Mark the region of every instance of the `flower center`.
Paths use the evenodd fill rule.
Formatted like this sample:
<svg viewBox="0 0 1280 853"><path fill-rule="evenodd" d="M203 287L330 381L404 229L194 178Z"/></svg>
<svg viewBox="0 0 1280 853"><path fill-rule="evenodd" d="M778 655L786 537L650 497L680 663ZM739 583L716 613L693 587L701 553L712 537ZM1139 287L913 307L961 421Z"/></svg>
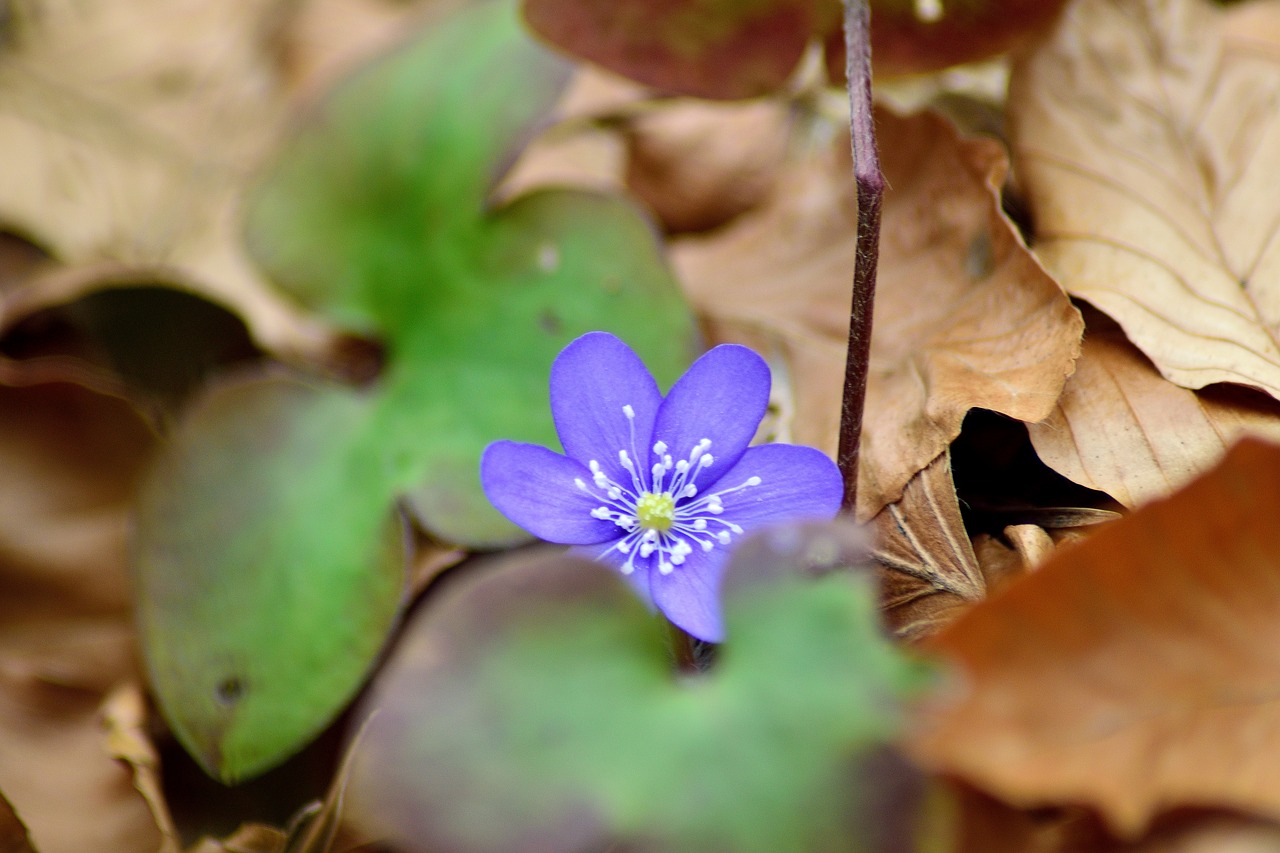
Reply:
<svg viewBox="0 0 1280 853"><path fill-rule="evenodd" d="M714 463L710 439L704 437L691 447L686 458L675 460L661 439L652 446L652 466L646 466L636 448L633 409L629 404L622 411L630 423L631 447L618 450L618 463L626 475L621 483L610 478L597 459L588 460L591 482L575 477L576 488L602 502L589 512L593 518L613 522L621 533L599 556L615 551L628 557L619 569L626 575L636 571L636 560L654 558L659 574L669 575L699 548L704 553L729 544L732 536L744 533L744 528L727 518L723 499L742 490L761 485L761 477L751 476L737 484L705 494L696 480ZM703 483L714 487L720 483Z"/></svg>
<svg viewBox="0 0 1280 853"><path fill-rule="evenodd" d="M670 530L675 518L675 502L672 496L666 493L643 492L636 503L636 517L641 527L662 532Z"/></svg>

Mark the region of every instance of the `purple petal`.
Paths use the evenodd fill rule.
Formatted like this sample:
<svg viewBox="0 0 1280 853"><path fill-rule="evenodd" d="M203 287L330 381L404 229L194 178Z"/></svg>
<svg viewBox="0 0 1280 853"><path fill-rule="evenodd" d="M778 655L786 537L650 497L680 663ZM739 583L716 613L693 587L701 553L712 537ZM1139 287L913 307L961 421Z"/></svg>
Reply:
<svg viewBox="0 0 1280 853"><path fill-rule="evenodd" d="M630 477L619 464L618 452L624 449L633 454L639 451L638 463L644 465L655 419L662 399L657 384L638 356L619 338L604 332L591 332L572 341L557 357L551 369L550 400L556 429L566 455L583 463L597 459L610 477L623 485L630 485ZM634 452L631 425L623 411L628 404L634 410Z"/></svg>
<svg viewBox="0 0 1280 853"><path fill-rule="evenodd" d="M750 349L735 345L720 345L700 357L672 388L660 407L653 434L654 440L665 442L675 460L687 457L695 444L705 438L711 440L710 453L715 461L697 476L697 485L704 491L737 461L753 437L767 407L771 382L770 370L764 360Z"/></svg>
<svg viewBox="0 0 1280 853"><path fill-rule="evenodd" d="M696 638L709 642L720 642L724 635L720 598L720 587L728 554L724 548L716 548L708 552L695 548L682 565L676 566L670 574L664 576L656 568L649 573L654 603L669 621Z"/></svg>
<svg viewBox="0 0 1280 853"><path fill-rule="evenodd" d="M553 543L586 545L617 538L622 531L612 522L591 517L591 511L602 504L600 499L584 492L575 486L575 478L591 484L591 475L584 465L541 446L509 441L498 441L489 445L482 456L480 470L481 482L487 497L504 516L537 537Z"/></svg>
<svg viewBox="0 0 1280 853"><path fill-rule="evenodd" d="M721 492L747 482L752 476L760 478L760 483L722 496L724 511L721 518L750 530L770 523L799 520L830 520L838 512L843 494L843 483L838 467L825 454L811 447L777 444L749 448L736 465L722 476L714 490Z"/></svg>
<svg viewBox="0 0 1280 853"><path fill-rule="evenodd" d="M635 561L635 569L629 574L622 573L622 567L628 557L615 549L607 550L609 546L604 544L573 547L569 552L573 556L589 559L603 564L615 571L627 581L645 604L651 608L654 607L651 590L649 565L654 558L641 558L637 555Z"/></svg>

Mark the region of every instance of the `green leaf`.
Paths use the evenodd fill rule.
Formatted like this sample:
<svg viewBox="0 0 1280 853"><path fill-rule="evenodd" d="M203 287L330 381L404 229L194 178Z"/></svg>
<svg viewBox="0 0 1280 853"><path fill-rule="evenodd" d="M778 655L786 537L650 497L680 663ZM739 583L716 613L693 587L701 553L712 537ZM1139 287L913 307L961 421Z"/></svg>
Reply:
<svg viewBox="0 0 1280 853"><path fill-rule="evenodd" d="M389 479L374 464L358 464L355 448L363 401L343 390L269 378L226 385L195 408L144 486L138 505L139 542L135 555L139 630L159 702L176 735L207 770L231 782L272 766L321 729L359 685L392 624L400 603L406 546L399 518L389 509ZM351 460L347 465L324 464L331 459Z"/></svg>
<svg viewBox="0 0 1280 853"><path fill-rule="evenodd" d="M919 781L905 763L884 762L884 745L898 731L901 701L921 685L924 672L881 635L873 576L848 570L852 558L844 528L826 525L769 532L736 556L725 586L728 642L710 672L679 678L672 672L663 626L613 573L596 564L555 556L516 556L450 587L412 622L365 703L370 717L354 758L347 813L364 830L406 850L627 849L771 851L784 850L869 850L888 833L912 833L913 797L883 799L899 782ZM818 578L802 577L802 567L826 571Z"/></svg>
<svg viewBox="0 0 1280 853"><path fill-rule="evenodd" d="M359 687L389 630L400 603L399 503L439 537L467 545L496 546L529 538L489 506L478 478L479 456L498 437L555 444L547 393L549 366L560 349L577 335L600 328L622 336L645 358L660 381L674 381L692 355L693 323L648 223L623 199L578 191L546 190L495 207L489 193L559 93L569 67L521 33L512 1L480 2L352 78L320 106L280 158L249 210L249 236L256 255L278 283L315 311L386 344L383 375L363 390L274 380L216 388L196 407L149 480L137 520L137 592L144 647L160 705L182 742L212 774L231 781L264 771L298 749L333 719Z"/></svg>

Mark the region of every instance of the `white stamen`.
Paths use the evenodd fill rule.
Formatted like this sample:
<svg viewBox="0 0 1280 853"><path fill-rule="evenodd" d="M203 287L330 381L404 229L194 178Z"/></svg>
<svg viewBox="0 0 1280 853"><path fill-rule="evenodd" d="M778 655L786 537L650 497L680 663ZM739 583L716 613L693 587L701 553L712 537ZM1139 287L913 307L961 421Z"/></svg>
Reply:
<svg viewBox="0 0 1280 853"><path fill-rule="evenodd" d="M696 482L703 471L714 464L716 458L708 452L713 442L708 438L702 438L690 448L687 458L674 459L666 442L658 440L651 447L656 459L647 469L643 467L637 449L634 409L628 404L622 408L629 421L630 447L618 451L619 464L631 476L629 485L615 482L596 459L588 461L595 492L581 476L573 480L577 488L605 502L588 511L592 518L612 521L624 533L605 548L600 558L615 550L625 557L618 569L626 576L635 573L637 559L654 559L640 568L656 565L660 575L671 575L677 567L687 565L689 556L699 549L704 553L731 544L733 537L744 533L743 527L720 516L726 512L722 498L740 490L761 485L760 476L752 476L735 486L704 495ZM661 517L645 514L645 523L640 522L639 505L643 499L651 501L660 497L670 502Z"/></svg>

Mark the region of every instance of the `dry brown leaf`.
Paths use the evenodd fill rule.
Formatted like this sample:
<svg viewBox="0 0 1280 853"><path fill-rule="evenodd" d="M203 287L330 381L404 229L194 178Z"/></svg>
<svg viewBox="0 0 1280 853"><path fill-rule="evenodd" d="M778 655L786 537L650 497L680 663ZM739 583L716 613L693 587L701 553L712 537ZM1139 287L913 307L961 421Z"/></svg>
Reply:
<svg viewBox="0 0 1280 853"><path fill-rule="evenodd" d="M881 568L881 607L896 635L911 642L928 635L986 596L986 584L961 517L950 469L950 454L945 452L909 482L900 501L887 505L873 520L877 543L873 556Z"/></svg>
<svg viewBox="0 0 1280 853"><path fill-rule="evenodd" d="M1108 833L1094 816L1077 807L1028 811L1015 809L961 784L952 784L959 827L953 853L1276 853L1280 848L1280 824L1232 813L1200 809L1186 809L1160 819L1150 831L1137 840L1121 840Z"/></svg>
<svg viewBox="0 0 1280 853"><path fill-rule="evenodd" d="M966 412L978 406L1032 422L1049 414L1078 351L1082 320L1056 283L1043 272L999 210L998 197L1006 166L999 144L987 139L960 140L944 120L928 114L903 119L882 111L877 118L885 174L890 186L884 201L879 278L859 482L859 518L869 518L900 496L907 482L941 453L958 434ZM795 397L794 439L834 453L836 447L853 264L856 211L847 134L836 138L785 169L770 204L713 236L679 241L673 259L695 306L705 316L714 339L750 342L768 356L779 351L786 356Z"/></svg>
<svg viewBox="0 0 1280 853"><path fill-rule="evenodd" d="M1029 571L1038 567L1054 550L1055 544L1048 532L1042 527L1032 524L1020 524L1007 526L1002 533L1019 557L1025 570Z"/></svg>
<svg viewBox="0 0 1280 853"><path fill-rule="evenodd" d="M287 114L285 95L266 45L267 26L277 4L272 0L232 3L173 0L54 0L13 6L5 24L8 43L0 58L0 149L6 153L0 172L0 222L46 246L56 258L74 267L129 269L134 277L183 283L238 307L264 343L283 350L311 349L321 336L303 323L266 287L242 250L237 205L240 193L273 144Z"/></svg>
<svg viewBox="0 0 1280 853"><path fill-rule="evenodd" d="M309 101L364 59L392 47L414 27L428 24L474 0L308 0L304 2L275 3L267 9L270 34L273 38L276 62L289 89Z"/></svg>
<svg viewBox="0 0 1280 853"><path fill-rule="evenodd" d="M578 68L549 117L553 123L531 141L520 154L512 169L502 180L497 194L502 198L512 198L538 188L568 186L614 192L623 191L627 155L626 143L621 130L635 115L653 107L653 95L649 90L633 82L593 67L585 66Z"/></svg>
<svg viewBox="0 0 1280 853"><path fill-rule="evenodd" d="M277 828L262 824L250 823L241 826L231 835L224 839L202 838L189 848L187 853L281 853L286 840L286 834Z"/></svg>
<svg viewBox="0 0 1280 853"><path fill-rule="evenodd" d="M159 755L147 732L148 716L146 698L140 685L135 683L125 683L113 690L102 704L103 723L106 730L107 750L112 757L124 762L132 769L134 787L146 802L162 839L157 853L179 853L181 848L179 835L165 800L161 781Z"/></svg>
<svg viewBox="0 0 1280 853"><path fill-rule="evenodd" d="M719 226L756 205L770 193L785 158L791 134L793 106L780 97L743 102L710 102L681 98L638 116L625 129L628 151L626 178L629 190L648 205L670 233L703 231Z"/></svg>
<svg viewBox="0 0 1280 853"><path fill-rule="evenodd" d="M0 563L0 786L28 827L41 853L82 853L87 850L155 853L161 838L144 798L134 789L129 768L112 757L99 713L103 700L117 684L138 678L124 548L128 513L137 477L152 450L154 438L139 416L123 401L68 384L46 384L20 388L0 387Z"/></svg>
<svg viewBox="0 0 1280 853"><path fill-rule="evenodd" d="M1280 4L1253 2L1222 11L1205 0L1079 0L1068 9L1052 39L1014 68L1008 105L1015 171L1026 191L1036 230L1035 251L1066 289L1111 314L1168 379L1193 389L1217 382L1241 382L1280 397L1280 200L1276 190L1280 151Z"/></svg>
<svg viewBox="0 0 1280 853"><path fill-rule="evenodd" d="M955 667L956 677L915 731L913 753L927 768L961 777L1017 806L1076 802L1096 809L1121 836L1136 838L1157 814L1182 805L1218 807L1280 818L1280 765L1273 760L1280 743L1280 496L1280 446L1246 438L1229 452L1220 466L1168 499L1150 504L1096 532L1077 546L1058 550L1040 569L969 610L925 645Z"/></svg>
<svg viewBox="0 0 1280 853"><path fill-rule="evenodd" d="M37 853L32 846L27 829L15 812L9 802L0 793L0 853Z"/></svg>
<svg viewBox="0 0 1280 853"><path fill-rule="evenodd" d="M1256 392L1223 386L1194 392L1168 382L1108 318L1091 311L1081 357L1051 416L1027 428L1038 455L1049 466L1076 483L1105 492L1128 507L1171 492L1216 463L1234 440L1247 433L1280 441L1280 405Z"/></svg>

